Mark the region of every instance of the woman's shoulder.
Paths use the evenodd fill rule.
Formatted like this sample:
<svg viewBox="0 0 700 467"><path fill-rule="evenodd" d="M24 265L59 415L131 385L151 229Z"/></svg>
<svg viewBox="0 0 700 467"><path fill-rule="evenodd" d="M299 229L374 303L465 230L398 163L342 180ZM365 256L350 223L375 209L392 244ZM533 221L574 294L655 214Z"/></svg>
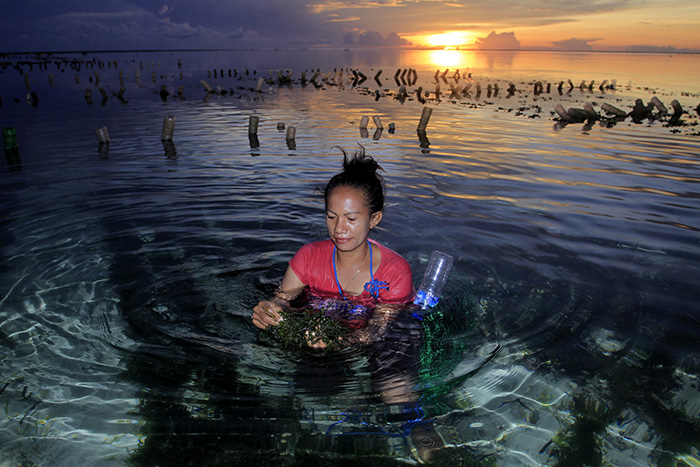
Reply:
<svg viewBox="0 0 700 467"><path fill-rule="evenodd" d="M308 255L313 256L319 254L325 253L333 249L333 242L329 239L308 243L304 245L297 251L297 255Z"/></svg>
<svg viewBox="0 0 700 467"><path fill-rule="evenodd" d="M382 260L380 266L390 267L394 267L405 270L410 270L410 266L407 260L402 256L398 253L392 249L381 244L373 240L369 240L372 244L378 246L382 256Z"/></svg>

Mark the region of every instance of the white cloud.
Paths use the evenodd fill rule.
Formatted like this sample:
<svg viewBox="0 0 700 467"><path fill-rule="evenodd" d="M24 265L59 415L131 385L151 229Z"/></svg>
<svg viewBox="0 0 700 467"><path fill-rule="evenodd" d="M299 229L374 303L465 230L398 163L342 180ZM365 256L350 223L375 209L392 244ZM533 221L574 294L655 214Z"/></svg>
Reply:
<svg viewBox="0 0 700 467"><path fill-rule="evenodd" d="M556 49L574 51L583 51L594 50L590 42L595 42L601 39L582 39L572 38L568 39L559 41L553 41L552 44Z"/></svg>
<svg viewBox="0 0 700 467"><path fill-rule="evenodd" d="M493 30L486 38L479 38L476 40L476 44L479 49L499 49L503 50L518 49L520 48L520 43L516 38L514 32L497 33Z"/></svg>
<svg viewBox="0 0 700 467"><path fill-rule="evenodd" d="M159 11L158 10L158 14L162 16L167 14L173 10L173 7L169 7L168 5L164 4L163 5Z"/></svg>

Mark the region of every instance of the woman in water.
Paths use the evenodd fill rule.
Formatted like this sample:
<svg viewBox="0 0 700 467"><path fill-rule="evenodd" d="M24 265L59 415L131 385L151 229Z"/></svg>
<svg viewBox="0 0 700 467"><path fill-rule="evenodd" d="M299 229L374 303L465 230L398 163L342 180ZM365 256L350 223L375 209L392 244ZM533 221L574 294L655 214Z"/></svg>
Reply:
<svg viewBox="0 0 700 467"><path fill-rule="evenodd" d="M384 202L384 181L378 171L383 170L376 161L361 149L350 159L344 150L343 171L332 177L324 189L327 230L330 238L303 246L290 261L280 287L274 297L260 302L254 307L253 324L262 329L279 324L283 318L281 312L290 310L289 302L306 289L309 294L309 303L327 309L329 302L344 315L343 319L356 331L350 334L348 343L371 343L385 330L388 323L403 305L413 300L412 274L408 262L396 252L368 238L369 232L382 221ZM325 348L327 344L308 335L309 345L315 348Z"/></svg>
<svg viewBox="0 0 700 467"><path fill-rule="evenodd" d="M374 384L386 404L399 404L406 420L402 427L408 432L422 460L429 460L433 449L441 448L444 444L432 427L432 422L423 420L423 411L418 402L416 371L420 354L421 326L413 321L409 312L401 313L414 298L411 269L407 261L397 253L368 238L369 232L382 221L384 201L384 182L377 170L382 170L373 158L365 155L362 148L350 160L344 150L343 171L331 178L324 190L327 229L330 239L304 245L290 261L280 287L274 297L260 302L254 308L253 323L261 329L278 325L282 320L281 312L290 310L290 302L306 289L309 294L308 302L313 308L334 309L354 328L343 341L348 344L373 344L368 359L369 369ZM310 347L322 349L327 345L312 334L305 336Z"/></svg>

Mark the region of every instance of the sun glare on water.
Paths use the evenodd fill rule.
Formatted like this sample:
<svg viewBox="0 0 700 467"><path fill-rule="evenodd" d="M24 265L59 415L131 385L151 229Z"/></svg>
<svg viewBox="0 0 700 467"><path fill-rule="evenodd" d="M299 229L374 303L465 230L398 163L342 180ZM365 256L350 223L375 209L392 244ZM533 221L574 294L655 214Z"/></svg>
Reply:
<svg viewBox="0 0 700 467"><path fill-rule="evenodd" d="M431 65L440 69L447 68L469 68L475 66L475 59L474 52L467 50L441 49L439 50L432 50L426 51L427 55L427 60Z"/></svg>

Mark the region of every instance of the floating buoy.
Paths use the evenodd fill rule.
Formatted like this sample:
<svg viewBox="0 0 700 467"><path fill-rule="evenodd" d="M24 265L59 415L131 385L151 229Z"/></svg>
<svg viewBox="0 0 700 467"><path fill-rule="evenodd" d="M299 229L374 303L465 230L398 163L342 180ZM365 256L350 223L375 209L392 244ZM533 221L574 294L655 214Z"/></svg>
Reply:
<svg viewBox="0 0 700 467"><path fill-rule="evenodd" d="M418 132L419 131L425 131L430 118L432 113L432 108L428 107L423 107L423 108L419 123L417 127Z"/></svg>
<svg viewBox="0 0 700 467"><path fill-rule="evenodd" d="M176 116L166 116L163 123L161 140L166 141L171 141L173 137L174 129L176 121Z"/></svg>
<svg viewBox="0 0 700 467"><path fill-rule="evenodd" d="M277 125L277 129L280 130L280 131L285 129L285 123L283 122L278 122Z"/></svg>

